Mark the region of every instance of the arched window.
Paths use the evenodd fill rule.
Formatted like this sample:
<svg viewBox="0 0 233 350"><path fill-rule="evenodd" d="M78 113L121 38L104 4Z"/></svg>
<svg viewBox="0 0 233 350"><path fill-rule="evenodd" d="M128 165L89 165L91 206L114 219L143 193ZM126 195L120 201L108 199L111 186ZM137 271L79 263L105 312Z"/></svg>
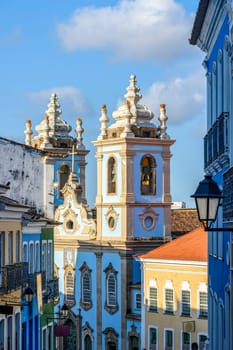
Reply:
<svg viewBox="0 0 233 350"><path fill-rule="evenodd" d="M107 281L107 304L110 306L115 306L116 304L116 278L114 274L112 273L111 272L108 276Z"/></svg>
<svg viewBox="0 0 233 350"><path fill-rule="evenodd" d="M81 271L81 294L80 305L86 310L90 309L92 306L92 300L91 296L92 292L91 279L91 268L90 270L85 261L80 268L79 270Z"/></svg>
<svg viewBox="0 0 233 350"><path fill-rule="evenodd" d="M91 338L89 334L87 334L84 339L84 350L92 350L92 342Z"/></svg>
<svg viewBox="0 0 233 350"><path fill-rule="evenodd" d="M64 196L63 195L60 190L62 190L62 189L67 181L70 173L70 169L68 165L62 165L59 169L59 182L58 195L60 198Z"/></svg>
<svg viewBox="0 0 233 350"><path fill-rule="evenodd" d="M146 155L142 158L141 163L141 194L144 195L155 195L156 193L156 163L153 157L149 155Z"/></svg>
<svg viewBox="0 0 233 350"><path fill-rule="evenodd" d="M74 295L74 275L73 268L67 268L65 272L65 299L66 303L70 304L74 304L75 300Z"/></svg>
<svg viewBox="0 0 233 350"><path fill-rule="evenodd" d="M87 271L83 274L82 279L82 290L83 302L86 303L90 303L91 297L91 286L90 275Z"/></svg>
<svg viewBox="0 0 233 350"><path fill-rule="evenodd" d="M113 267L111 263L110 262L108 266L104 271L106 274L106 295L105 308L108 312L112 314L118 310L117 293L117 272Z"/></svg>
<svg viewBox="0 0 233 350"><path fill-rule="evenodd" d="M29 274L32 274L34 271L34 243L32 242L30 242L29 249Z"/></svg>
<svg viewBox="0 0 233 350"><path fill-rule="evenodd" d="M108 187L107 189L108 193L116 193L116 177L117 173L116 168L116 162L114 158L112 156L108 161L108 169L107 167L108 175Z"/></svg>
<svg viewBox="0 0 233 350"><path fill-rule="evenodd" d="M93 330L90 326L88 322L85 322L85 323L82 328L83 332L83 345L84 350L92 350L93 348Z"/></svg>

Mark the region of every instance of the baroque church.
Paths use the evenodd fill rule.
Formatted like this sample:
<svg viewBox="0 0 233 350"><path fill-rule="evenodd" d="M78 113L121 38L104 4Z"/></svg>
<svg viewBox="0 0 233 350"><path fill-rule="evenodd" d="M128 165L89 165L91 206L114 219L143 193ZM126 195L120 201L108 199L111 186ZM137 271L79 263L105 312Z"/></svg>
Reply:
<svg viewBox="0 0 233 350"><path fill-rule="evenodd" d="M30 120L26 120L25 145L1 138L0 155L6 152L16 155L8 158L8 165L1 169L1 183L11 182L9 195L21 203L35 207L38 212L50 218L54 218L58 224L54 230L54 258L55 272L59 280L59 296L55 310L59 313L63 305L68 306L68 313L64 322L69 326L70 332L68 337L57 337L57 347L64 350L73 349L96 350L100 349L113 350L140 349L143 332L141 328L142 305L147 303L141 288L141 267L137 256L150 250L171 239L171 214L170 171L171 147L174 142L167 133L167 125L166 106L161 103L157 126L152 112L140 102L142 96L135 75L131 75L125 98L125 103L112 113L113 123L109 119L106 105L102 106L99 137L93 143L96 148L97 178L96 208L92 209L87 205L85 180L86 174L86 156L89 152L83 142L83 130L81 117L76 120L75 137L71 136L71 126L61 117L62 113L56 94L52 94L43 120L36 128L37 135L33 137L32 124Z"/></svg>

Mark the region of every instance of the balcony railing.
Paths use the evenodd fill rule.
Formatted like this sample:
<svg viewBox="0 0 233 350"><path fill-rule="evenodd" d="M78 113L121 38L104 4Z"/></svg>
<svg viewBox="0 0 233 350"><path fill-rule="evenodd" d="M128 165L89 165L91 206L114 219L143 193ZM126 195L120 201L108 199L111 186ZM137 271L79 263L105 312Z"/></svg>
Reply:
<svg viewBox="0 0 233 350"><path fill-rule="evenodd" d="M205 169L210 165L216 160L225 162L225 157L224 157L227 153L229 149L228 121L229 117L228 113L222 113L209 130L204 139L204 167Z"/></svg>
<svg viewBox="0 0 233 350"><path fill-rule="evenodd" d="M6 265L0 269L0 290L9 291L13 291L21 287L26 285L28 278L28 263L24 262L20 263L18 263L11 265Z"/></svg>

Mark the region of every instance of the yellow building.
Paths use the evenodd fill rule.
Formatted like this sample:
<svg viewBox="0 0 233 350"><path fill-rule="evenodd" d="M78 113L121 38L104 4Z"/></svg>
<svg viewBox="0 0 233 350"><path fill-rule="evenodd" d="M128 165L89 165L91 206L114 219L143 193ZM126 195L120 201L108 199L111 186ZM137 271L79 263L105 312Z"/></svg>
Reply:
<svg viewBox="0 0 233 350"><path fill-rule="evenodd" d="M190 350L192 342L197 342L200 350L204 349L204 344L207 337L207 315L208 311L207 296L207 235L202 228L198 228L190 232L143 255L138 256L142 267L142 299L144 302L142 308L142 349L151 350Z"/></svg>
<svg viewBox="0 0 233 350"><path fill-rule="evenodd" d="M23 282L27 281L27 266L21 262L21 240L22 228L21 223L23 213L29 208L26 206L20 205L15 201L4 195L9 188L7 185L0 185L0 349L19 349L21 340L21 298Z"/></svg>

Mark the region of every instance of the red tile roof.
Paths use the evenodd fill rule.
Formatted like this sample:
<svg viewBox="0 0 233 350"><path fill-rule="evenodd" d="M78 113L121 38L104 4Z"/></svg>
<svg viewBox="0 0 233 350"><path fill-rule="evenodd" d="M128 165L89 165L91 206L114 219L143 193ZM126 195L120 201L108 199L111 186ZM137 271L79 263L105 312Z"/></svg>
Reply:
<svg viewBox="0 0 233 350"><path fill-rule="evenodd" d="M207 261L207 237L208 233L204 231L203 227L200 227L182 236L162 245L159 247L145 254L138 256L139 259L158 259L179 260L202 261Z"/></svg>

